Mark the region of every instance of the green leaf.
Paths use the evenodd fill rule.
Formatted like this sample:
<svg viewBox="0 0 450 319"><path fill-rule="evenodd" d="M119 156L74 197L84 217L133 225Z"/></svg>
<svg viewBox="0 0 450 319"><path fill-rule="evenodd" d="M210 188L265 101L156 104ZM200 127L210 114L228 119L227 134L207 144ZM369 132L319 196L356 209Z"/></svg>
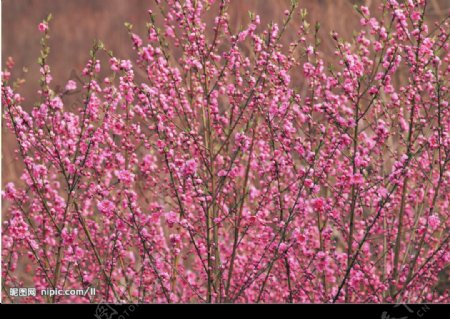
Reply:
<svg viewBox="0 0 450 319"><path fill-rule="evenodd" d="M131 23L127 22L124 23L125 27L129 30L127 31L131 31L133 27L133 25Z"/></svg>
<svg viewBox="0 0 450 319"><path fill-rule="evenodd" d="M316 22L315 27L315 31L318 32L320 28L320 26L321 26L319 22Z"/></svg>
<svg viewBox="0 0 450 319"><path fill-rule="evenodd" d="M302 19L303 19L307 16L307 12L308 13L306 9L301 9L300 11Z"/></svg>

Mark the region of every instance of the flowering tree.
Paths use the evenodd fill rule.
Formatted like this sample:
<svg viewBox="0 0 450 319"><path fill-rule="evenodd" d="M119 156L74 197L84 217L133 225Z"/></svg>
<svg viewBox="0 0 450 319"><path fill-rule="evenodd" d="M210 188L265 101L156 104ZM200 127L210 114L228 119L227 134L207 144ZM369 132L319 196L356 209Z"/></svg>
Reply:
<svg viewBox="0 0 450 319"><path fill-rule="evenodd" d="M126 24L137 56L136 61L117 58L99 41L92 47L79 92L75 82L69 81L62 93L52 89L51 67L47 64L50 17L39 25L43 48L39 60L41 76L37 102L29 113L22 107L23 99L17 92L20 81L11 82L12 59L2 75L2 96L4 123L17 137L17 158L24 166L21 184L6 184L2 197L9 202L2 227L2 290L7 300L7 288L23 286L23 273L31 273L35 288L82 289L97 287L97 296L28 296L28 302L200 302L217 303L308 302L450 302L449 292L436 289L439 273L449 265L450 187L450 111L448 103L449 32L447 19L432 26L425 24L426 0L382 1L379 18L372 17L367 7L356 9L361 16L361 29L351 43L332 33L338 63L325 67L318 38L319 24L311 28L304 12L293 3L282 24L261 25L258 15L250 14L251 23L234 35L229 27L228 2L167 0L165 6L156 1L161 21L150 9L145 40L133 32L131 24ZM301 21L295 40L286 47L280 41L293 18ZM77 111L71 113L64 104L68 94L80 95ZM218 11L213 25L206 25L204 15L208 10ZM290 80L295 73L303 76L303 86ZM108 76L100 78L100 67L108 68ZM136 72L146 75L144 81L137 81ZM101 58L108 57L109 65L102 65ZM399 72L408 76L399 80Z"/></svg>

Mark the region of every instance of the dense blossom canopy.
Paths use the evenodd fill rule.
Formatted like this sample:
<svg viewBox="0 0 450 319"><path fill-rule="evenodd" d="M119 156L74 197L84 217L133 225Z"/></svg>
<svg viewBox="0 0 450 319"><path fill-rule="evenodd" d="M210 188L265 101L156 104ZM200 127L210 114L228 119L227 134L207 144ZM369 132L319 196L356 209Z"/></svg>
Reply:
<svg viewBox="0 0 450 319"><path fill-rule="evenodd" d="M107 50L107 43L95 42L80 83L69 81L61 93L52 88L51 68L47 63L51 28L50 17L37 26L42 38L40 90L29 112L18 90L20 82L11 80L12 59L2 74L2 97L4 124L17 138L17 160L24 164L20 182L3 187L4 217L2 228L2 274L4 286L71 289L96 287L96 296L32 296L21 300L31 302L214 302L450 302L449 291L436 286L449 263L450 189L450 111L448 100L449 58L449 27L447 19L430 26L425 23L426 0L381 1L376 19L365 6L354 12L361 15L361 28L350 41L332 32L338 64L326 66L318 38L319 26L310 26L305 12L294 3L281 24L261 25L259 16L250 14L250 23L234 34L228 23L227 1L167 0L165 6L156 1L158 11L150 11L146 36L135 34L130 24L126 24L137 56L125 60ZM282 46L283 35L293 19L301 22L292 43ZM76 94L79 98L76 110L67 108L67 97ZM203 15L212 9L218 13L212 25L207 25ZM292 78L302 77L301 85ZM5 293L4 300L15 302Z"/></svg>

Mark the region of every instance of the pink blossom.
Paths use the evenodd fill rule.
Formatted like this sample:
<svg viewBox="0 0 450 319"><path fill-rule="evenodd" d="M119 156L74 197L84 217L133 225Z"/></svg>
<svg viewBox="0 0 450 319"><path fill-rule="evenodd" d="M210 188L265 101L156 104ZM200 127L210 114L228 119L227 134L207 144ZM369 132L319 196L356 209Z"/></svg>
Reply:
<svg viewBox="0 0 450 319"><path fill-rule="evenodd" d="M10 182L6 184L3 192L2 193L3 197L6 199L10 200L14 200L16 197L17 191L14 184Z"/></svg>
<svg viewBox="0 0 450 319"><path fill-rule="evenodd" d="M323 198L318 198L313 201L313 205L312 206L316 211L321 212L324 210L325 202Z"/></svg>
<svg viewBox="0 0 450 319"><path fill-rule="evenodd" d="M63 103L60 97L56 97L50 101L50 107L54 110L62 110L63 108Z"/></svg>
<svg viewBox="0 0 450 319"><path fill-rule="evenodd" d="M187 160L183 166L183 174L186 176L194 175L197 169L197 163L195 159L189 159L191 160Z"/></svg>
<svg viewBox="0 0 450 319"><path fill-rule="evenodd" d="M174 212L171 211L166 214L166 221L170 228L172 228L177 221L177 214Z"/></svg>
<svg viewBox="0 0 450 319"><path fill-rule="evenodd" d="M66 85L65 88L66 91L72 91L76 90L77 86L76 82L72 80L69 80Z"/></svg>
<svg viewBox="0 0 450 319"><path fill-rule="evenodd" d="M432 215L428 217L428 223L433 231L437 230L439 228L440 224L440 220L439 216L435 215Z"/></svg>
<svg viewBox="0 0 450 319"><path fill-rule="evenodd" d="M43 23L39 23L38 28L40 32L44 32L48 30L48 24L45 22L41 22Z"/></svg>
<svg viewBox="0 0 450 319"><path fill-rule="evenodd" d="M135 46L139 47L142 46L142 42L143 43L141 38L136 34L133 33L132 35L132 39Z"/></svg>
<svg viewBox="0 0 450 319"><path fill-rule="evenodd" d="M135 176L134 174L127 170L119 170L115 172L116 177L125 185L129 186L133 183Z"/></svg>
<svg viewBox="0 0 450 319"><path fill-rule="evenodd" d="M100 212L104 214L108 217L112 217L113 214L115 209L116 209L115 204L109 200L103 200L98 203L97 207Z"/></svg>

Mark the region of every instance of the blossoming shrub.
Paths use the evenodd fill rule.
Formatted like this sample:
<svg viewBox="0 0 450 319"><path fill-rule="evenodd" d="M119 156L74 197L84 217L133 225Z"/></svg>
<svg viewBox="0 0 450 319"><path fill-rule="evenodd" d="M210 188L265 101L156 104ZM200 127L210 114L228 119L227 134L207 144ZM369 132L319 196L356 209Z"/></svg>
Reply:
<svg viewBox="0 0 450 319"><path fill-rule="evenodd" d="M96 296L31 296L21 301L38 302L208 302L450 302L448 290L437 289L438 275L449 265L450 163L450 110L448 104L449 52L447 19L430 27L424 23L426 1L382 1L377 19L364 6L356 10L361 16L361 28L350 43L332 32L338 64L325 66L318 38L319 25L309 26L305 11L296 9L296 2L285 14L284 23L261 26L259 16L250 14L251 23L234 35L228 23L227 2L167 0L167 5L158 4L158 14L149 11L148 33L143 37L133 33L131 24L126 24L137 56L134 62L116 57L99 41L93 47L80 84L70 81L61 93L52 89L51 69L47 62L50 18L38 25L43 35L41 57L41 87L31 112L25 111L17 86L9 77L14 62L10 59L1 79L4 123L17 137L17 158L24 166L21 184L7 184L2 195L8 206L2 227L2 270L4 299L14 303L6 288L32 285L37 288L82 289L96 286ZM280 41L293 18L301 22L295 39L286 47ZM77 110L70 112L65 104L69 93L79 96ZM213 25L207 25L203 17L208 10L218 11ZM290 78L300 73L304 82L300 86ZM99 77L100 68L107 69L108 77ZM27 273L32 275L32 282L24 282ZM99 62L107 57L109 65Z"/></svg>

